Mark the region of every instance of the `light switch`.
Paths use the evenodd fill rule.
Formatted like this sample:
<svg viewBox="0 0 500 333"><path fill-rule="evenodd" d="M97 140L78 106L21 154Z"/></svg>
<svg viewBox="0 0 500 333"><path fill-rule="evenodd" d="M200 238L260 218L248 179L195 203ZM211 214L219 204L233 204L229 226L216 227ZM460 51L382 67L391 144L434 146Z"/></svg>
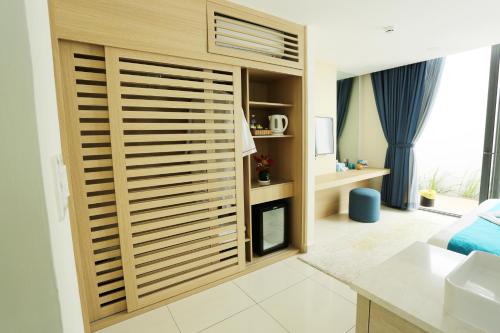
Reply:
<svg viewBox="0 0 500 333"><path fill-rule="evenodd" d="M62 155L59 154L54 157L55 179L59 214L58 215L61 222L65 221L67 219L68 207L69 191L69 187L66 167L63 162Z"/></svg>

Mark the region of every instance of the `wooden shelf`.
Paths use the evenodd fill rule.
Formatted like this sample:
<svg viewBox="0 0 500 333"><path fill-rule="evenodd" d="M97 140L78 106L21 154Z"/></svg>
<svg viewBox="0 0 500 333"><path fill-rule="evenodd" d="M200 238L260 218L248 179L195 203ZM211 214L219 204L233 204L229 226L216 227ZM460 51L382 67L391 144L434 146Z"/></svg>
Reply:
<svg viewBox="0 0 500 333"><path fill-rule="evenodd" d="M279 103L268 102L254 101L249 101L249 104L250 108L258 109L275 108L286 108L293 107L293 104Z"/></svg>
<svg viewBox="0 0 500 333"><path fill-rule="evenodd" d="M287 138L291 138L294 136L292 135L260 135L256 136L251 136L255 139L272 139Z"/></svg>
<svg viewBox="0 0 500 333"><path fill-rule="evenodd" d="M251 205L272 201L290 197L294 196L293 181L280 179L272 179L272 183L269 185L260 186L257 180L252 180L251 187L250 195L250 199Z"/></svg>

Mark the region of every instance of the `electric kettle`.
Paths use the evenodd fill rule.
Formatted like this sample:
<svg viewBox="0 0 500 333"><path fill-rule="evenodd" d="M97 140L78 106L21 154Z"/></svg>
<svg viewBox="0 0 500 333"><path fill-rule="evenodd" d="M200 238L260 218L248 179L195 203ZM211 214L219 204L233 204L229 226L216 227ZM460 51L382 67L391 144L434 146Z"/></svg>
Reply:
<svg viewBox="0 0 500 333"><path fill-rule="evenodd" d="M273 135L283 135L288 126L288 118L284 115L275 114L269 116L269 127L271 130Z"/></svg>

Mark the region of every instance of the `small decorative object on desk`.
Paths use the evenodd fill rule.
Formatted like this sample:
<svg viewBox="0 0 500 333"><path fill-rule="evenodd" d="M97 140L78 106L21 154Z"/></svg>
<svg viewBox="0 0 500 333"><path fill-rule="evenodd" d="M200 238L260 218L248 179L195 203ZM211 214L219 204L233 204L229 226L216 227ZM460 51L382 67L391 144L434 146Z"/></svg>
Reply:
<svg viewBox="0 0 500 333"><path fill-rule="evenodd" d="M259 156L254 156L254 159L256 163L256 170L258 173L258 180L259 184L263 186L271 184L269 168L274 164L274 161L267 155L261 155Z"/></svg>

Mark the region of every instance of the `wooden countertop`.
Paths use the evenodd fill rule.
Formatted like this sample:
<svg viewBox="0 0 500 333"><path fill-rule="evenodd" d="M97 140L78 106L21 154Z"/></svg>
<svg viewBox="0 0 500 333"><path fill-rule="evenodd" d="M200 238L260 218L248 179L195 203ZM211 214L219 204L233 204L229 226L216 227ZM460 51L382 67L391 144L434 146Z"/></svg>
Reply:
<svg viewBox="0 0 500 333"><path fill-rule="evenodd" d="M373 178L380 177L386 175L390 173L390 169L370 168L366 168L362 170L348 170L344 172L335 172L316 176L315 181L315 190L317 191L335 187L337 187L356 182Z"/></svg>

